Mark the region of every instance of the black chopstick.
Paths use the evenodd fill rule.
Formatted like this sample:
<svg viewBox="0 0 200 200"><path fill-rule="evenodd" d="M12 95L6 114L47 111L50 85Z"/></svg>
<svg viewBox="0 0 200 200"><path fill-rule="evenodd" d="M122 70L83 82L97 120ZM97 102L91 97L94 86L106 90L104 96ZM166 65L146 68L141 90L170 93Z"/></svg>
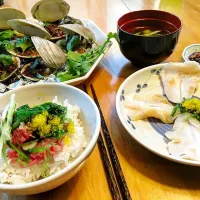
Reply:
<svg viewBox="0 0 200 200"><path fill-rule="evenodd" d="M121 197L120 192L118 188L117 183L115 179L115 176L113 171L112 168L107 152L101 133L102 132L100 132L98 140L98 144L101 156L101 158L103 161L103 163L107 178L109 187L110 189L111 194L114 200L121 200ZM84 92L88 94L87 89L85 84L84 83L83 88Z"/></svg>
<svg viewBox="0 0 200 200"><path fill-rule="evenodd" d="M124 177L123 172L120 165L119 160L116 153L114 146L112 142L112 140L105 121L101 108L96 95L93 85L92 84L90 85L93 97L94 100L99 110L101 118L101 123L102 129L104 136L108 149L109 154L111 159L112 165L117 179L122 196L123 199L126 200L130 200L132 199L130 195L129 188L128 190L127 184Z"/></svg>

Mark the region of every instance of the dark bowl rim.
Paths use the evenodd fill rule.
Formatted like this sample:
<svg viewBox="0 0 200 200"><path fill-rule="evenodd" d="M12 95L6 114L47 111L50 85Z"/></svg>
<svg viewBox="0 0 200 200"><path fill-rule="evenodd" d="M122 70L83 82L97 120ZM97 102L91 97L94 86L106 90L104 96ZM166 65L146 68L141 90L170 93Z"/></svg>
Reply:
<svg viewBox="0 0 200 200"><path fill-rule="evenodd" d="M158 10L135 10L137 11L133 11L126 13L119 18L117 22L117 26L119 30L120 29L121 31L130 35L132 35L136 37L151 38L158 38L168 36L180 31L182 28L183 24L181 19L176 15L166 11ZM175 31L168 34L163 35L154 37L155 36L145 36L135 35L123 30L119 25L119 20L123 18L125 15L129 15L130 13L137 12L145 12L147 11L152 11L164 13L171 15L177 18L180 22L180 27L176 30Z"/></svg>

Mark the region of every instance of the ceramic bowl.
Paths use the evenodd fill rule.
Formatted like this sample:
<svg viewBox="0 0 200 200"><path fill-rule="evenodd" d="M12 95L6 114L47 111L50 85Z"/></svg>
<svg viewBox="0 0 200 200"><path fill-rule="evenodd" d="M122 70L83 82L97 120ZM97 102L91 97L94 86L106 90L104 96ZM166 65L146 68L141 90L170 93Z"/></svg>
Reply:
<svg viewBox="0 0 200 200"><path fill-rule="evenodd" d="M69 103L74 105L78 105L81 109L80 119L82 120L88 144L87 146L78 158L77 158L70 164L62 170L48 177L34 182L23 184L14 185L6 184L0 184L0 191L2 192L20 195L34 194L44 192L50 190L59 186L68 180L76 174L81 168L86 160L92 152L94 148L98 138L100 129L100 117L98 109L96 105L92 99L86 94L82 91L72 86L61 84L45 83L47 84L38 84L25 86L12 91L10 91L0 96L0 110L3 110L9 101L11 94L15 93L16 97L17 107L26 104L32 105L37 105L43 103L47 101L52 101L53 97L57 96L59 101L63 102L66 99L68 99Z"/></svg>
<svg viewBox="0 0 200 200"><path fill-rule="evenodd" d="M171 55L175 48L178 41L179 35L182 25L181 20L176 16L170 13L164 11L156 10L142 10L138 11L130 12L122 16L118 21L118 32L120 49L123 55L135 65L143 67L146 66L159 63L167 59ZM144 36L134 35L127 31L134 27L147 27L156 27L159 29L166 29L168 26L170 33L156 37L148 37Z"/></svg>
<svg viewBox="0 0 200 200"><path fill-rule="evenodd" d="M185 61L190 61L189 58L189 57L192 53L199 52L200 52L200 44L193 44L189 46L188 46L183 50L182 57L184 60Z"/></svg>

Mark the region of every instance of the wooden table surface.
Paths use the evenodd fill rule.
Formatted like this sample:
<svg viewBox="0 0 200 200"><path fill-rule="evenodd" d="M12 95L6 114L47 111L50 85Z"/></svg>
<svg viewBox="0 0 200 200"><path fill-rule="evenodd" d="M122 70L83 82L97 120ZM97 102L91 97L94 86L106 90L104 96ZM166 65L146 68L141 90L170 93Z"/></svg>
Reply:
<svg viewBox="0 0 200 200"><path fill-rule="evenodd" d="M133 200L195 200L200 199L200 168L181 165L166 160L150 152L132 139L122 126L117 115L115 105L115 99L118 88L123 81L125 79L136 70L122 55L119 50L118 46L114 41L114 44L106 55L101 63L86 83L89 87L90 82L94 85L100 104L120 161L131 195ZM149 9L162 9L176 14L183 20L183 26L179 42L175 51L168 61L180 61L182 52L185 47L193 43L199 43L200 37L199 21L200 21L200 0L124 0L125 6L121 0L69 0L67 1L71 6L70 15L79 18L88 18L92 20L106 33L110 31L116 31L116 22L119 17L130 10ZM58 188L48 192L36 195L28 196L15 196L2 193L0 199L25 200L38 200L42 199L49 200L57 199L58 200L88 200L92 199L103 200L111 200L111 195L97 145L92 154L87 161L83 169L74 177L66 183ZM26 16L30 16L30 10L32 6L38 0L7 0L5 5L17 8L25 12Z"/></svg>

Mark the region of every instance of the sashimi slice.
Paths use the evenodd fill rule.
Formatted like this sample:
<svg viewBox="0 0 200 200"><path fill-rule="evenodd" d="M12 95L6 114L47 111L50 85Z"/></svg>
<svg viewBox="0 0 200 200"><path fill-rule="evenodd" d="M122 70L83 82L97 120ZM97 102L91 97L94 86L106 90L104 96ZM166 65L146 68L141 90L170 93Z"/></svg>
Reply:
<svg viewBox="0 0 200 200"><path fill-rule="evenodd" d="M169 103L167 99L161 95L157 94L145 94L147 95L139 96L141 95L137 95L131 100L126 100L124 103L124 105L127 109L128 116L134 121L139 120L146 119L150 117L154 117L160 119L162 122L167 123L171 123L174 121L174 117L171 116L172 110L173 110L173 106Z"/></svg>
<svg viewBox="0 0 200 200"><path fill-rule="evenodd" d="M170 101L176 103L180 103L183 99L184 98L191 98L193 94L194 94L198 87L200 79L200 66L197 62L191 61L187 61L189 62L181 63L169 63L164 66L160 73L164 89L164 91Z"/></svg>
<svg viewBox="0 0 200 200"><path fill-rule="evenodd" d="M190 117L190 115L186 113L187 114L182 114L178 116L175 122L172 130L167 132L165 135L167 138L171 140L168 144L168 150L171 155L186 159L193 160L200 160L200 123L197 119Z"/></svg>

